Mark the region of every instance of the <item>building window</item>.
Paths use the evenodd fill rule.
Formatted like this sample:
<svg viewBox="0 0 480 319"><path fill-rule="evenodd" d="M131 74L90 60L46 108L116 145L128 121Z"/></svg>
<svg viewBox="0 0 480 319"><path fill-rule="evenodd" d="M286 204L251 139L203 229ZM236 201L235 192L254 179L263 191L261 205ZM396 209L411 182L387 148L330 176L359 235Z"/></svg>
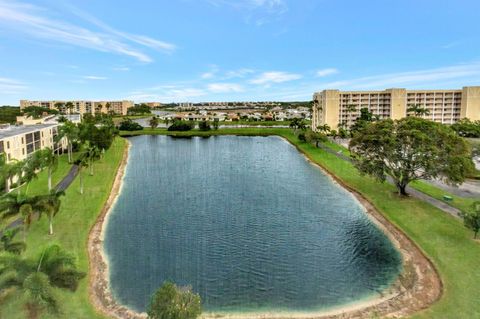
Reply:
<svg viewBox="0 0 480 319"><path fill-rule="evenodd" d="M8 152L7 157L8 161L12 160L11 159L11 156Z"/></svg>
<svg viewBox="0 0 480 319"><path fill-rule="evenodd" d="M27 144L27 154L29 154L33 152L34 151L34 147L33 143L29 143L31 144Z"/></svg>
<svg viewBox="0 0 480 319"><path fill-rule="evenodd" d="M11 142L7 141L7 149L10 149L10 143Z"/></svg>
<svg viewBox="0 0 480 319"><path fill-rule="evenodd" d="M25 155L25 150L26 149L22 148L22 155Z"/></svg>
<svg viewBox="0 0 480 319"><path fill-rule="evenodd" d="M0 154L4 152L4 141L0 141Z"/></svg>

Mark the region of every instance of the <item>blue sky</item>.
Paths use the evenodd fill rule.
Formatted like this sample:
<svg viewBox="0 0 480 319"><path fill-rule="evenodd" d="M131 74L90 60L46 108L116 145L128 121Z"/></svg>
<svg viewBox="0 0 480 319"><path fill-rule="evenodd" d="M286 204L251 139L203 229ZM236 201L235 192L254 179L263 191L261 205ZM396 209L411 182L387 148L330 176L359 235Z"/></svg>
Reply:
<svg viewBox="0 0 480 319"><path fill-rule="evenodd" d="M319 0L91 0L0 0L0 104L18 105L18 99L132 99L136 101L184 102L188 101L309 100L314 92L328 88L351 89L381 89L391 87L422 88L459 88L466 85L480 85L480 2L476 0L379 0L375 1Z"/></svg>

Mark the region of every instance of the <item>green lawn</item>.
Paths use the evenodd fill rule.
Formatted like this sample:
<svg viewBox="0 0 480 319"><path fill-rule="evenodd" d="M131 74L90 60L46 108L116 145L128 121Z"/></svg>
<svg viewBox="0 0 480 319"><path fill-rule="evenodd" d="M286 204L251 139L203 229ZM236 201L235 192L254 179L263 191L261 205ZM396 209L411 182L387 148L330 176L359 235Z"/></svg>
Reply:
<svg viewBox="0 0 480 319"><path fill-rule="evenodd" d="M437 187L424 181L415 181L410 184L411 187L439 200L444 201L443 195L449 196L454 200L447 203L452 206L463 211L471 210L471 207L475 199L458 196L452 193ZM329 141L324 143L327 146L335 151L340 152L344 155L349 156L350 154L349 150L342 146Z"/></svg>
<svg viewBox="0 0 480 319"><path fill-rule="evenodd" d="M276 135L283 136L311 159L335 175L345 183L359 191L368 199L393 223L399 227L420 246L432 260L438 269L445 286L443 298L430 308L414 315L413 318L480 318L480 304L478 300L480 289L480 243L473 241L471 233L464 228L460 221L444 213L428 204L412 198L399 198L393 186L379 183L370 178L360 176L351 164L306 143L300 142L290 129L260 128L226 129L207 132L192 131L188 132L175 132L175 136L188 136L197 135L202 136L226 134L235 135ZM82 197L78 191L78 179L72 184L63 200L61 212L55 219L55 235L51 237L47 235L47 222L43 220L33 225L28 237L28 255L38 254L48 242L57 242L78 256L81 270L87 270L88 264L86 246L88 232L95 220L108 196L122 153L125 142L118 138L113 148L106 153L106 158L97 164L95 176L86 176L86 192ZM88 302L87 279L83 279L77 293L62 292L61 297L64 307L64 314L61 318L101 318ZM21 298L14 296L1 306L3 315L14 319L23 317L21 311ZM147 129L139 132L126 132L130 135L151 134L170 134L165 130L155 130ZM45 314L44 318L54 318Z"/></svg>
<svg viewBox="0 0 480 319"><path fill-rule="evenodd" d="M46 171L42 171L38 176L38 178L34 179L30 184L27 195L33 196L42 194L46 194L48 191L48 186L47 182L48 178ZM57 183L61 181L71 168L71 164L68 163L68 159L66 154L60 156L58 165L57 169L53 172L52 177L52 186L54 187ZM18 218L18 216L13 216L5 220L0 220L0 229L7 225L14 220ZM26 189L26 185L22 185L21 187L11 191L15 192L20 191L24 193Z"/></svg>
<svg viewBox="0 0 480 319"><path fill-rule="evenodd" d="M388 184L381 184L368 177L362 177L350 163L339 159L335 156L320 150L309 144L300 142L290 129L258 129L227 129L211 132L212 134L250 135L279 135L286 138L313 161L317 163L336 176L349 186L359 191L382 213L394 224L401 228L431 259L437 268L442 278L444 285L444 293L441 300L428 309L415 314L412 318L422 318L449 319L454 318L463 319L480 318L480 303L478 299L480 288L480 243L472 240L472 233L466 229L459 220L426 203L413 198L399 198L394 187ZM190 131L191 132L176 132L176 136L208 135L210 132ZM147 130L143 133L154 134L169 134L164 130Z"/></svg>
<svg viewBox="0 0 480 319"><path fill-rule="evenodd" d="M117 138L111 148L105 154L103 159L95 163L95 173L92 177L85 173L85 195L79 195L79 178L75 180L66 192L66 196L62 198L62 208L54 220L54 236L48 236L48 224L45 218L33 224L27 236L27 256L37 256L48 243L58 243L78 257L78 264L81 270L88 271L87 239L88 234L109 194L115 175L121 159L126 141L121 138ZM88 294L88 278L83 278L78 290L74 293L57 290L63 309L63 313L59 318L102 318L89 303ZM0 307L0 318L18 319L25 318L22 308L23 301L21 295L13 294ZM45 313L41 318L58 318ZM39 177L38 183L44 178L42 172ZM30 188L33 194L35 188L33 183ZM41 188L43 184L36 185Z"/></svg>

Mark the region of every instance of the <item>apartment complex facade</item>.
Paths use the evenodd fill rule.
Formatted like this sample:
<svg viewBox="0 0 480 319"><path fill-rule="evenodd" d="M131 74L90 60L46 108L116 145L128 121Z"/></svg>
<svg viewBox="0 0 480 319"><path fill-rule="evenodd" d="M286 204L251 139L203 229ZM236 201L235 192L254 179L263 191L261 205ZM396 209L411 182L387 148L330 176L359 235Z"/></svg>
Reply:
<svg viewBox="0 0 480 319"><path fill-rule="evenodd" d="M56 152L58 152L66 148L66 143L65 138L58 142L55 141L55 138L58 134L58 124L37 124L39 125L18 126L4 125L0 126L0 154L5 153L7 162L26 159L29 155L38 150L46 148L50 148Z"/></svg>
<svg viewBox="0 0 480 319"><path fill-rule="evenodd" d="M480 120L480 86L474 87L464 87L458 90L407 90L403 88L394 88L381 91L352 91L326 90L315 93L313 98L314 102L312 120L312 127L315 131L318 126L328 124L331 129L348 128L352 126L360 115L360 109L366 108L381 119L399 119L412 115L406 110L411 106L416 105L429 111L429 115L422 115L423 118L446 124L452 124L463 118L468 118L472 120Z"/></svg>
<svg viewBox="0 0 480 319"><path fill-rule="evenodd" d="M125 115L127 114L129 108L134 107L134 102L126 100L120 101L87 101L83 100L79 101L60 101L55 100L49 101L40 101L20 100L20 106L21 110L30 106L38 106L60 111L61 112L67 114L71 114L75 113L80 114L91 114L108 113L113 112L114 114ZM72 103L74 107L68 108L67 106L68 102Z"/></svg>

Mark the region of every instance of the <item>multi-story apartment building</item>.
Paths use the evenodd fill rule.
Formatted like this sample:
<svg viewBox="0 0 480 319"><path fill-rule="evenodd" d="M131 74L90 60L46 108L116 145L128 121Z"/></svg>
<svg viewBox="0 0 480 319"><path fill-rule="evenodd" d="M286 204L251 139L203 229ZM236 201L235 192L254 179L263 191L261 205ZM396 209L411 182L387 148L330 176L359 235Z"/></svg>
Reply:
<svg viewBox="0 0 480 319"><path fill-rule="evenodd" d="M134 106L134 102L125 100L121 101L59 101L55 100L49 101L40 101L20 100L20 107L22 110L26 107L33 106L39 106L51 109L54 109L66 114L71 114L75 113L82 114L90 114L107 113L112 112L116 114L126 115L129 108ZM67 102L71 102L74 105L71 108L67 107Z"/></svg>
<svg viewBox="0 0 480 319"><path fill-rule="evenodd" d="M351 91L325 90L314 94L314 101L312 121L312 127L314 131L319 125L327 124L333 129L339 129L340 127L349 128L359 116L361 108L366 108L381 119L389 118L398 119L411 115L407 110L410 106L416 105L429 111L429 115L421 115L425 118L445 124L452 124L463 118L468 118L472 120L480 120L480 86L475 87L464 87L458 90L407 90L403 88L394 88L381 91Z"/></svg>
<svg viewBox="0 0 480 319"><path fill-rule="evenodd" d="M37 124L39 125L19 126L4 125L0 126L0 154L5 153L7 162L14 160L22 160L35 151L48 147L57 152L65 149L66 145L65 138L58 142L54 141L58 133L58 124Z"/></svg>

